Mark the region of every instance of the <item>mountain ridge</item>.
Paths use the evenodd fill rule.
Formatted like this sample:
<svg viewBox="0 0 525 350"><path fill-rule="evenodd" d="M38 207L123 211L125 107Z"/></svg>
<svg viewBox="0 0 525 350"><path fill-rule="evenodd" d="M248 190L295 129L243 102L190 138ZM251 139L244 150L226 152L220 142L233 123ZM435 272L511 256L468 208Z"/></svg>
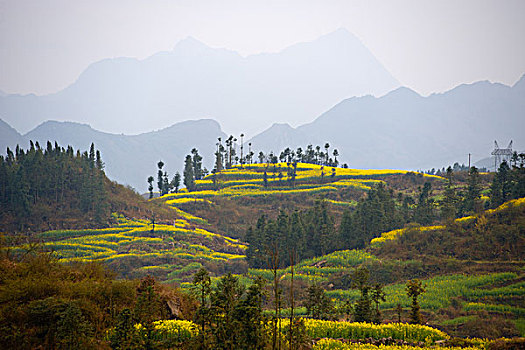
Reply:
<svg viewBox="0 0 525 350"><path fill-rule="evenodd" d="M79 76L77 80L61 91L47 95L11 95L0 97L0 116L11 125L26 133L45 120L69 120L88 123L99 130L135 134L144 130L144 125L148 125L150 129L158 129L179 121L190 119L211 118L218 120L225 129L233 133L243 132L253 134L262 131L276 121L299 125L312 120L324 111L346 97L370 94L381 95L398 86L398 82L356 37L346 31L339 31L332 35L329 34L312 41L293 45L276 53L242 56L231 50L210 47L193 38L187 38L181 41L170 51L157 53L141 60L123 57L100 60L89 65ZM248 116L251 122L242 131L237 124Z"/></svg>
<svg viewBox="0 0 525 350"><path fill-rule="evenodd" d="M28 133L21 135L7 123L0 119L0 145L3 155L7 147L14 149L17 144L25 150L29 145L29 140L38 141L44 148L47 141L56 142L63 147L70 145L76 149L88 150L92 142L101 152L102 158L106 165L105 171L108 177L123 184L131 186L139 191L145 191L147 185L146 181L148 176L156 176L157 170L157 161L162 160L165 164L164 170L172 177L176 171L181 171L185 155L190 153L192 148L196 148L204 155L212 154L215 148L216 137L226 137L217 122L209 119L191 120L173 124L169 127L136 135L113 134L97 130L87 124L67 121L45 121ZM8 127L18 134L18 138L7 139L4 135L10 135ZM210 157L205 157L204 166L212 167L213 161Z"/></svg>
<svg viewBox="0 0 525 350"><path fill-rule="evenodd" d="M329 144L332 150L338 148L340 163L346 163L353 168L390 168L410 170L427 169L449 165L467 158L471 152L473 162L490 156L494 138L505 143L512 139L516 148L522 149L525 142L524 136L517 131L525 129L525 85L516 83L511 87L496 83L477 82L462 85L441 94L435 94L425 97L407 88L399 88L382 97L366 96L344 99L320 115L312 122L293 127L287 123L274 123L267 129L253 137L245 139L245 143L251 143L256 159L260 151L277 153L288 147L293 148ZM58 129L72 124L53 122L44 123L25 135L21 135L6 123L0 123L0 146L4 152L6 146L13 147L30 139L58 141L62 146L70 143L76 148L87 149L91 142L95 142L107 164L108 177L141 190L145 190L145 179L156 172L156 162L161 159L165 162L169 174L182 170L183 158L195 146L204 158L205 165L211 170L217 137L226 137L219 122L212 119L200 119L175 123L169 127L133 135L115 134L99 131L88 125L84 125L84 132L68 130L60 133Z"/></svg>

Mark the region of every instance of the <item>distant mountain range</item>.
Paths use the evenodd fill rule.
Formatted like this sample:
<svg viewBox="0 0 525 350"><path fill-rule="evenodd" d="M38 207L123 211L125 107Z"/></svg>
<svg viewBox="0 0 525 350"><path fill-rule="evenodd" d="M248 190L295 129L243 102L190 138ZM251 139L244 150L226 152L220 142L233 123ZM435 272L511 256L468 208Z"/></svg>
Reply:
<svg viewBox="0 0 525 350"><path fill-rule="evenodd" d="M449 165L457 161L467 163L469 153L473 153L472 164L490 155L494 140L498 140L503 147L512 139L516 148L523 151L525 143L525 75L512 87L484 81L457 87L447 92L424 97L407 88L399 88L380 98L369 96L345 99L310 123L294 128L286 124L275 124L246 142L251 142L253 151L280 152L286 147L304 147L310 144L324 146L325 141L340 152L340 160L355 168L366 168L427 169ZM131 185L139 191L145 191L147 176L156 174L156 163L162 159L166 164L166 170L171 174L182 169L184 156L195 146L204 157L205 166L211 169L213 165L213 155L218 137L226 137L218 122L207 119L182 122L161 130L132 136L104 133L79 123L48 121L23 136L6 123L0 120L0 148L4 154L6 147L15 147L17 143L27 149L29 140L39 141L43 146L47 140L58 141L60 145L71 145L86 151L93 141L106 161L106 171L109 177L122 183Z"/></svg>
<svg viewBox="0 0 525 350"><path fill-rule="evenodd" d="M92 64L80 76L77 81L58 93L43 96L27 95L0 95L0 117L21 132L27 132L46 120L72 121L84 123L106 132L133 134L162 128L187 119L211 118L218 121L228 132L255 135L277 121L299 125L310 121L345 98L370 94L380 96L399 86L398 82L356 37L343 28L311 42L296 44L278 53L253 55L245 58L231 50L211 48L191 37L179 42L172 51L158 53L144 60L125 58L106 59Z"/></svg>
<svg viewBox="0 0 525 350"><path fill-rule="evenodd" d="M407 88L399 88L382 97L377 98L370 96L346 99L322 115L314 121L296 128L285 125L275 125L252 139L251 143L264 150L279 150L285 147L305 146L306 139L311 143L322 145L327 141L342 154L341 159L353 167L364 168L381 168L428 169L458 161L468 163L468 153L473 154L473 160L489 156L494 140L500 140L500 145L506 146L512 138L515 147L525 148L525 75L512 87L484 81L466 85L461 85L447 92L424 97Z"/></svg>

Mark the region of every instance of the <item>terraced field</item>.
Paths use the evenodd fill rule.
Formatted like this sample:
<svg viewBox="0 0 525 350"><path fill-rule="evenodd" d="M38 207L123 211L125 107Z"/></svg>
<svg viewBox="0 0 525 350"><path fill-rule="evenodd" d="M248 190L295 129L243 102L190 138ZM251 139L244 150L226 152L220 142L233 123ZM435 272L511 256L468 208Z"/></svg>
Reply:
<svg viewBox="0 0 525 350"><path fill-rule="evenodd" d="M90 230L71 230L49 231L40 234L39 238L43 241L42 245L45 250L50 251L61 262L67 263L97 261L103 261L125 275L138 277L148 274L153 275L168 282L178 282L189 279L191 275L206 263L227 264L245 259L244 252L246 246L236 239L216 234L204 228L195 225L195 222L204 223L203 219L192 216L179 210L184 218L179 219L169 224L165 223L154 223L146 220L130 220L114 213L114 217L119 224L108 229ZM19 246L15 251L24 251L28 246Z"/></svg>

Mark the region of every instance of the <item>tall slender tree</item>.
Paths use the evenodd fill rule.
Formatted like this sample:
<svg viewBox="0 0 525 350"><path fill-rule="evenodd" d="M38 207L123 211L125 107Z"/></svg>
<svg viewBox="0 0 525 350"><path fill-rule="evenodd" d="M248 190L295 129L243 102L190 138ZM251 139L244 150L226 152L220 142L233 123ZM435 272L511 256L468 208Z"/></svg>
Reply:
<svg viewBox="0 0 525 350"><path fill-rule="evenodd" d="M195 179L193 169L193 163L191 155L187 155L185 160L184 173L183 171L184 183L185 187L186 186L187 190L191 192L195 190Z"/></svg>

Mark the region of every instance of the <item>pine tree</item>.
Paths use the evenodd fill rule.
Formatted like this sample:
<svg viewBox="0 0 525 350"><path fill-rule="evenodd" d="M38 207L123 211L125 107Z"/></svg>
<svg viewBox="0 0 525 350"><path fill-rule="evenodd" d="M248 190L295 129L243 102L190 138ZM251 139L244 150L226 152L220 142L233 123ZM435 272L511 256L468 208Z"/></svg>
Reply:
<svg viewBox="0 0 525 350"><path fill-rule="evenodd" d="M352 288L359 290L360 296L353 308L355 322L370 322L372 318L371 302L370 293L371 288L368 282L369 278L369 273L368 269L364 267L361 267L356 269L352 276Z"/></svg>
<svg viewBox="0 0 525 350"><path fill-rule="evenodd" d="M381 313L379 307L379 305L381 301L385 302L386 300L386 296L383 290L383 287L379 284L375 284L371 291L371 299L374 304L375 304L375 308L374 313L372 317L372 321L377 324L381 324Z"/></svg>
<svg viewBox="0 0 525 350"><path fill-rule="evenodd" d="M478 212L482 209L480 201L482 187L481 186L481 182L478 171L476 167L470 167L469 174L467 192L464 201L464 208L465 214L474 212L474 213Z"/></svg>
<svg viewBox="0 0 525 350"><path fill-rule="evenodd" d="M453 172L451 167L449 166L446 173L447 183L444 193L442 202L441 203L441 216L443 219L450 220L456 217L457 208L457 204L458 200L454 186L453 179Z"/></svg>
<svg viewBox="0 0 525 350"><path fill-rule="evenodd" d="M211 321L211 312L209 303L211 291L211 279L208 272L205 268L201 267L193 276L192 289L200 304L195 314L195 321L200 327L199 337L200 337L201 348L206 348L206 341L207 327Z"/></svg>
<svg viewBox="0 0 525 350"><path fill-rule="evenodd" d="M497 171L494 177L491 187L491 206L494 208L500 205L506 201L510 199L511 191L511 185L509 173L510 169L506 161L503 161Z"/></svg>
<svg viewBox="0 0 525 350"><path fill-rule="evenodd" d="M195 148L191 149L193 168L194 176L195 180L199 180L202 179L203 175L202 162L202 156L200 156L197 149Z"/></svg>
<svg viewBox="0 0 525 350"><path fill-rule="evenodd" d="M414 216L414 220L418 223L422 225L428 225L432 223L434 219L433 208L433 201L430 197L431 193L431 182L425 182L420 192L419 199L415 212Z"/></svg>
<svg viewBox="0 0 525 350"><path fill-rule="evenodd" d="M185 160L184 173L183 171L184 183L185 187L186 186L187 190L191 192L191 191L195 190L195 179L193 169L193 163L191 155L187 155Z"/></svg>
<svg viewBox="0 0 525 350"><path fill-rule="evenodd" d="M420 306L417 299L418 299L419 295L425 292L425 289L422 283L419 279L414 279L407 282L406 287L407 296L412 299L411 309L410 316L410 322L416 324L421 324L422 322L420 311Z"/></svg>
<svg viewBox="0 0 525 350"><path fill-rule="evenodd" d="M320 319L327 320L332 318L334 310L333 304L323 288L319 284L314 283L308 287L307 292L307 297L305 303L307 309L307 313L311 315L315 319Z"/></svg>
<svg viewBox="0 0 525 350"><path fill-rule="evenodd" d="M157 184L159 191L159 192L161 196L164 192L164 174L162 170L164 164L161 159L157 164L158 168L157 179Z"/></svg>
<svg viewBox="0 0 525 350"><path fill-rule="evenodd" d="M171 182L171 186L175 191L175 193L179 193L178 192L180 186L181 180L181 176L179 172L176 172Z"/></svg>
<svg viewBox="0 0 525 350"><path fill-rule="evenodd" d="M153 198L153 188L154 190L153 183L154 179L153 176L149 176L147 180L149 184L148 189L149 193L149 197L150 199Z"/></svg>

